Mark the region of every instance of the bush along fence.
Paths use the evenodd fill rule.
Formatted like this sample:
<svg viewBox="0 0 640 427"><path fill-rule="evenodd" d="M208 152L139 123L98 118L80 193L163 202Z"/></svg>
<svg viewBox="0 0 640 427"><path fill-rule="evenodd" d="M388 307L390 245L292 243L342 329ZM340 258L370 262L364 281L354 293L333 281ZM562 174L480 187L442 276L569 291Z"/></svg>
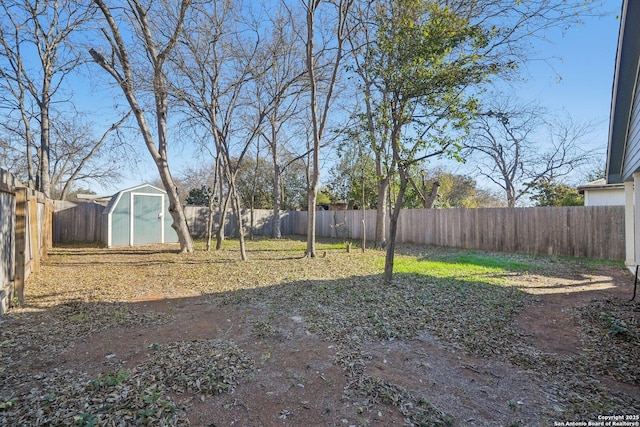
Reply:
<svg viewBox="0 0 640 427"><path fill-rule="evenodd" d="M0 169L0 251L1 255L0 266L0 314L4 313L11 304L15 296L20 304L24 304L24 284L29 275L39 271L41 260L46 259L48 250L52 245L52 223L53 203L42 194L24 186L14 177L6 171Z"/></svg>
<svg viewBox="0 0 640 427"><path fill-rule="evenodd" d="M397 237L398 243L411 243L505 252L566 256L616 260L624 260L624 206L594 206L587 207L480 208L476 209L408 209L401 212ZM72 204L56 202L56 211L54 221L55 242L74 241L100 241L100 218L103 206L89 203ZM364 231L367 241L372 242L375 237L376 212L372 210L317 211L317 236L361 240ZM249 211L244 211L243 222L246 230L257 236L270 236L272 232L272 210L254 210L252 225ZM283 235L306 235L307 211L282 211L279 226ZM194 237L201 238L206 235L207 208L187 206L185 212L190 231ZM235 234L237 219L229 212L225 225L225 235L231 236Z"/></svg>

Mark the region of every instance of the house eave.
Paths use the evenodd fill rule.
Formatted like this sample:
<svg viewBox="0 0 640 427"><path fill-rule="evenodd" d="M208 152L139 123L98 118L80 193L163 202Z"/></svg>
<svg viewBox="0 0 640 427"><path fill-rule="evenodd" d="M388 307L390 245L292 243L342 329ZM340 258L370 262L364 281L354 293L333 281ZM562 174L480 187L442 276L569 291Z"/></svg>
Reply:
<svg viewBox="0 0 640 427"><path fill-rule="evenodd" d="M640 26L636 24L640 21L640 2L625 0L623 2L612 93L606 175L607 183L619 183L630 179L634 171L624 171L624 161L626 152L631 114L638 80L640 57Z"/></svg>

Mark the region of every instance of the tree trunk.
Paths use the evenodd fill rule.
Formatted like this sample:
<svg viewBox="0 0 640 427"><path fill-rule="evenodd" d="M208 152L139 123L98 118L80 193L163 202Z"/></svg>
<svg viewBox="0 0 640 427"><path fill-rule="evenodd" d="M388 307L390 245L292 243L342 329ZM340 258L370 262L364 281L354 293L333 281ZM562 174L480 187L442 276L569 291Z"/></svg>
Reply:
<svg viewBox="0 0 640 427"><path fill-rule="evenodd" d="M51 198L51 186L50 163L50 133L49 110L49 103L46 99L42 101L40 117L40 156L39 179L39 189L47 198ZM43 88L43 98L44 97L48 98L48 94L45 94L44 91L49 89Z"/></svg>
<svg viewBox="0 0 640 427"><path fill-rule="evenodd" d="M221 179L220 170L220 158L217 154L216 159L214 177L214 181L212 186L209 192L210 192L208 207L207 231L206 238L207 242L206 246L206 250L209 251L211 250L211 243L213 231L214 211L215 197L214 197L218 181L218 179ZM221 200L219 197L219 203Z"/></svg>
<svg viewBox="0 0 640 427"><path fill-rule="evenodd" d="M506 187L507 201L507 206L510 208L514 208L516 204L517 200L514 187L508 183Z"/></svg>
<svg viewBox="0 0 640 427"><path fill-rule="evenodd" d="M164 75L161 70L156 70L154 78L154 93L156 100L156 113L158 144L158 152L151 152L157 166L160 176L168 195L169 203L169 212L173 220L171 227L176 231L180 247L180 253L188 253L194 251L193 241L189 232L183 207L179 198L177 187L169 169L167 147L168 147L167 134L167 120L168 102L165 88ZM150 141L152 146L154 141Z"/></svg>
<svg viewBox="0 0 640 427"><path fill-rule="evenodd" d="M399 217L402 207L403 199L408 182L407 171L400 167L398 171L400 176L400 187L392 213L390 220L390 224L389 241L387 245L387 249L385 258L384 279L385 284L391 284L393 276L393 271L395 251L397 230Z"/></svg>
<svg viewBox="0 0 640 427"><path fill-rule="evenodd" d="M437 198L440 185L441 184L437 181L433 183L433 185L431 191L428 195L425 194L424 203L424 208L427 209L432 209ZM423 184L424 188L424 190L426 193L426 185Z"/></svg>
<svg viewBox="0 0 640 427"><path fill-rule="evenodd" d="M273 158L273 214L271 236L275 239L280 239L282 236L280 229L280 167L277 161L277 157L274 153Z"/></svg>
<svg viewBox="0 0 640 427"><path fill-rule="evenodd" d="M168 168L166 161L160 161L157 165L165 190L167 193L169 201L169 212L173 220L171 227L176 231L180 247L180 253L189 253L194 251L193 241L190 235L182 205L179 199L177 188Z"/></svg>
<svg viewBox="0 0 640 427"><path fill-rule="evenodd" d="M362 204L361 208L362 212L362 220L361 218L362 226L362 235L361 248L362 252L365 252L366 248L366 222L365 189L365 181L364 174L363 172L362 187Z"/></svg>
<svg viewBox="0 0 640 427"><path fill-rule="evenodd" d="M210 201L208 210L207 221L207 229L206 238L207 242L206 245L206 249L208 252L211 251L211 245L213 230L214 215L214 211L212 203L212 201ZM210 198L213 200L213 197Z"/></svg>
<svg viewBox="0 0 640 427"><path fill-rule="evenodd" d="M375 249L381 247L386 238L386 227L387 205L387 199L389 187L389 177L388 177L378 179L378 197L376 213L376 229L374 245Z"/></svg>
<svg viewBox="0 0 640 427"><path fill-rule="evenodd" d="M316 232L316 211L315 207L317 198L317 178L310 185L308 191L308 203L307 234L307 245L306 256L313 258L316 256L315 236ZM319 174L315 171L314 171L314 176Z"/></svg>
<svg viewBox="0 0 640 427"><path fill-rule="evenodd" d="M36 179L36 175L33 160L32 147L33 141L33 137L31 133L31 128L30 123L24 108L24 101L23 98L20 102L21 118L25 128L26 157L27 167L27 173L28 179L27 184L28 188L36 189L35 183Z"/></svg>
<svg viewBox="0 0 640 427"><path fill-rule="evenodd" d="M242 214L241 210L240 201L236 191L235 184L234 182L230 183L232 198L232 206L236 216L237 220L237 229L239 240L240 245L241 257L242 261L247 261L246 247L244 235L244 230Z"/></svg>
<svg viewBox="0 0 640 427"><path fill-rule="evenodd" d="M316 228L316 212L315 210L319 180L319 168L320 134L317 110L317 94L314 53L314 20L316 9L320 3L313 2L309 2L307 12L306 64L309 81L310 95L310 109L312 124L312 134L313 152L312 163L308 166L313 168L310 178L308 190L307 206L308 212L307 235L307 243L306 256L312 258L316 256L315 238Z"/></svg>
<svg viewBox="0 0 640 427"><path fill-rule="evenodd" d="M226 217L229 201L232 193L228 192L224 196L224 202L219 204L219 221L218 228L216 234L216 250L220 250L225 237L224 229L225 225ZM223 198L223 186L222 179L220 179L220 197Z"/></svg>

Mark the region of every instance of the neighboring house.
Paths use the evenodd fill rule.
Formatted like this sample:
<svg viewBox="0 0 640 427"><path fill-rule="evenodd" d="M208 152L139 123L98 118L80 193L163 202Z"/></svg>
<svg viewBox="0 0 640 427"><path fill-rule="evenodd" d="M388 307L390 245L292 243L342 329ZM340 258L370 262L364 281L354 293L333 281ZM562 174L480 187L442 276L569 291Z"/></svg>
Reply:
<svg viewBox="0 0 640 427"><path fill-rule="evenodd" d="M606 183L606 179L602 178L577 187L580 194L584 196L584 206L621 206L625 205L625 192L623 183L609 184Z"/></svg>
<svg viewBox="0 0 640 427"><path fill-rule="evenodd" d="M102 240L107 247L120 246L135 246L162 243L174 243L178 242L177 234L171 226L173 220L168 210L169 204L167 193L163 190L148 184L138 186L121 191L112 197L102 214Z"/></svg>
<svg viewBox="0 0 640 427"><path fill-rule="evenodd" d="M640 264L640 206L635 205L634 200L640 202L640 86L639 82L640 46L640 0L623 0L613 86L607 160L606 179L609 184L623 183L625 191L625 226L626 264L631 269Z"/></svg>

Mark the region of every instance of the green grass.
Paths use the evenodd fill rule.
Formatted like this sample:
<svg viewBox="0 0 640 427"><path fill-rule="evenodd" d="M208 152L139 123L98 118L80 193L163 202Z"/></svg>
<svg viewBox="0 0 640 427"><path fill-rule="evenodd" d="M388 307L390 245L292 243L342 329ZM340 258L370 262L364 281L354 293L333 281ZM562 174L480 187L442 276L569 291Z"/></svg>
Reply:
<svg viewBox="0 0 640 427"><path fill-rule="evenodd" d="M528 271L536 266L530 263L506 259L496 254L484 255L459 253L444 259L432 260L421 257L397 256L394 261L394 274L403 274L427 276L432 278L458 280L469 282L479 282L496 285L503 285L506 281L506 277Z"/></svg>
<svg viewBox="0 0 640 427"><path fill-rule="evenodd" d="M462 253L451 257L449 262L456 264L462 264L468 267L469 265L491 269L515 271L525 271L531 268L534 264L504 258L495 254L480 255L473 253Z"/></svg>

